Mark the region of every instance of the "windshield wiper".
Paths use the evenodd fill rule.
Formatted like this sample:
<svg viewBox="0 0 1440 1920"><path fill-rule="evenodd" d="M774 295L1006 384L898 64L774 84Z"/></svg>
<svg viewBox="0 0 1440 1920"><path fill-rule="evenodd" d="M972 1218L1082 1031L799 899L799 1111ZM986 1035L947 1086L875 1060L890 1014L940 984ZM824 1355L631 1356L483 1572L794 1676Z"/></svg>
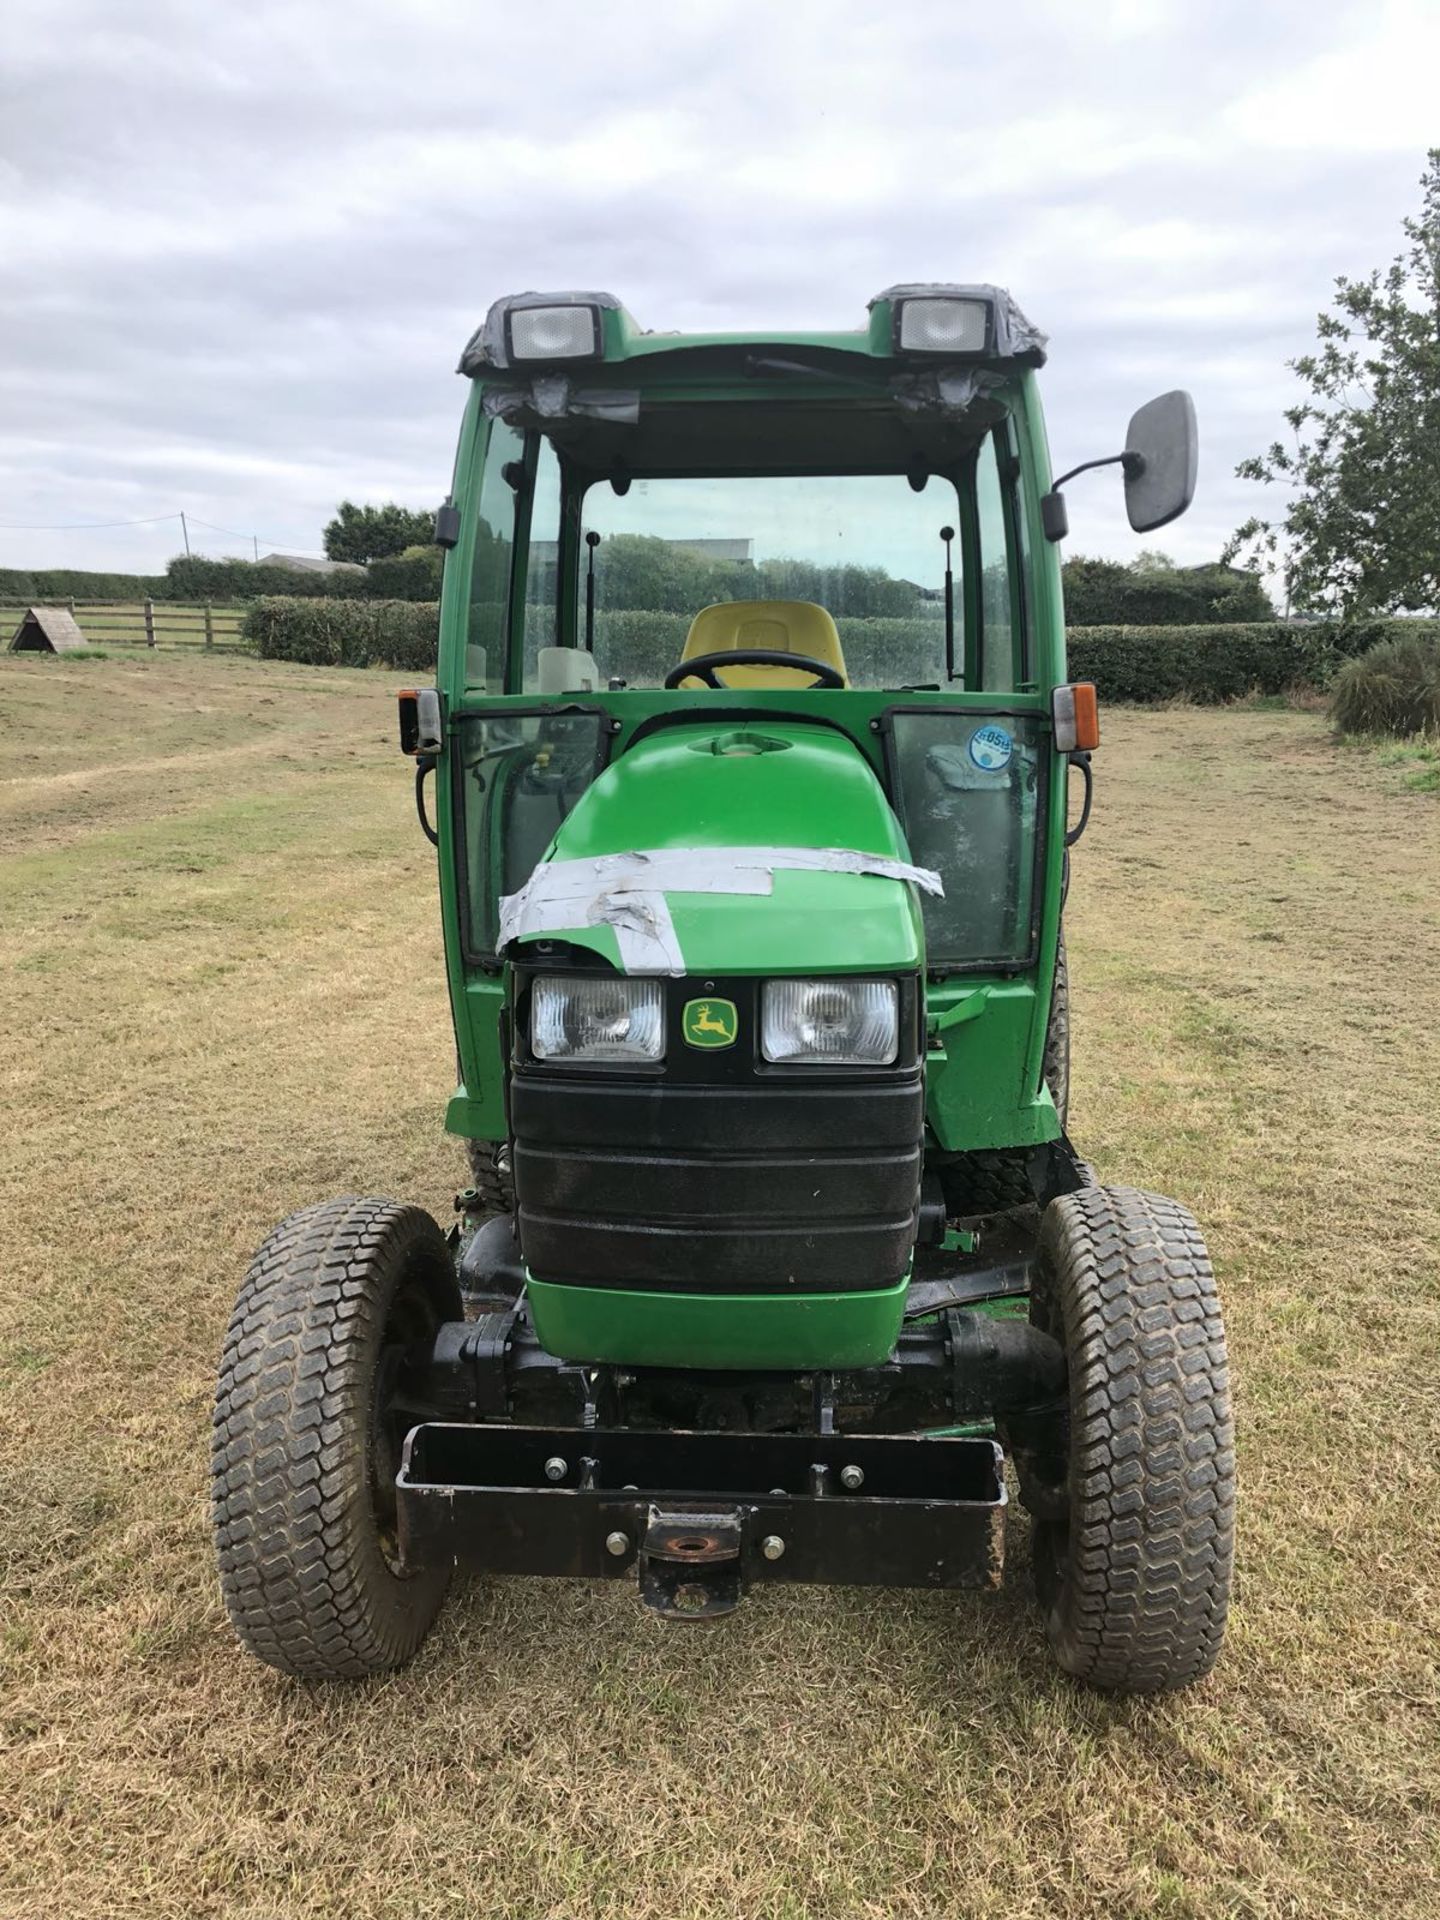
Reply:
<svg viewBox="0 0 1440 1920"><path fill-rule="evenodd" d="M877 390L873 381L846 369L836 369L770 355L746 354L742 362L743 370L748 377L757 377L764 374L799 375L863 388L872 392Z"/></svg>

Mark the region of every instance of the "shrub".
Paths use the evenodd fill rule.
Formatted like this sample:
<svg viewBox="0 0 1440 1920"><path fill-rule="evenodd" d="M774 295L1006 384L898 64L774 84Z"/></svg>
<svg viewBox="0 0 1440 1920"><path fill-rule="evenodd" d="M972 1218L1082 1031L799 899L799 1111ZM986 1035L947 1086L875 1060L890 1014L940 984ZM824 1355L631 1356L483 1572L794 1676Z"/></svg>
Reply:
<svg viewBox="0 0 1440 1920"><path fill-rule="evenodd" d="M243 633L261 657L307 663L361 667L379 665L405 671L433 671L437 657L438 609L436 603L267 597L255 603L247 614Z"/></svg>
<svg viewBox="0 0 1440 1920"><path fill-rule="evenodd" d="M1275 612L1256 573L1219 564L1182 568L1159 566L1137 570L1114 562L1077 556L1063 563L1063 588L1069 626L1187 626L1271 622Z"/></svg>
<svg viewBox="0 0 1440 1920"><path fill-rule="evenodd" d="M366 591L375 598L413 601L435 601L439 598L443 557L440 548L431 545L408 548L404 553L370 561L366 571Z"/></svg>
<svg viewBox="0 0 1440 1920"><path fill-rule="evenodd" d="M1406 737L1424 734L1440 735L1440 627L1432 627L1381 640L1361 656L1347 661L1335 679L1331 712L1342 733L1385 734Z"/></svg>

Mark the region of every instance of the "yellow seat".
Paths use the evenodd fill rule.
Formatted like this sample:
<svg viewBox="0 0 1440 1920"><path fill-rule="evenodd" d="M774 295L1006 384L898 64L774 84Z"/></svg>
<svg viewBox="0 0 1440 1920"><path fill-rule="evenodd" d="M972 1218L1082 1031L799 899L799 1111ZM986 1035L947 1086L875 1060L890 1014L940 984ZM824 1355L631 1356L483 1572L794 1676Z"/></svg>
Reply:
<svg viewBox="0 0 1440 1920"><path fill-rule="evenodd" d="M702 609L691 622L681 662L709 654L756 649L800 655L832 667L849 681L836 625L827 609L810 602L772 600L718 603ZM796 687L814 683L813 676L802 665L795 668L754 665L717 668L724 687ZM699 680L680 683L699 686Z"/></svg>

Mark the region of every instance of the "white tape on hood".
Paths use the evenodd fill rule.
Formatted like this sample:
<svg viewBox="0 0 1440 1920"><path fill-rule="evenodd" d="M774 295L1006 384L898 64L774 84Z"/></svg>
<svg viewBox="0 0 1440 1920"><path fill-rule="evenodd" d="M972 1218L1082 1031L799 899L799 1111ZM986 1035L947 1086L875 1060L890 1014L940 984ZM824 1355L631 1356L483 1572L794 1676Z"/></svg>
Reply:
<svg viewBox="0 0 1440 1920"><path fill-rule="evenodd" d="M912 883L930 894L944 894L939 874L895 859L848 849L737 847L639 851L540 864L520 892L501 898L498 946L502 951L512 940L540 934L607 925L615 929L622 967L628 972L680 975L686 971L665 894L671 893L771 894L775 871L837 872L872 876Z"/></svg>

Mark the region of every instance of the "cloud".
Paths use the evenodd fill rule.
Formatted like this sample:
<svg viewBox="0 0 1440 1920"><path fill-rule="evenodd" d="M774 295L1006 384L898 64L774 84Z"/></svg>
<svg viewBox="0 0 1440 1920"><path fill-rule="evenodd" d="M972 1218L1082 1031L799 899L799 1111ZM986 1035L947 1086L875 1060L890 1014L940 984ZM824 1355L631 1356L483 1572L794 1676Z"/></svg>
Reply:
<svg viewBox="0 0 1440 1920"><path fill-rule="evenodd" d="M459 346L495 295L526 286L608 286L654 327L856 326L871 293L899 279L988 278L1007 284L1053 339L1045 386L1055 455L1069 464L1117 445L1130 409L1161 387L1192 385L1205 434L1200 498L1164 543L1183 558L1209 558L1255 501L1232 467L1272 438L1292 388L1283 361L1306 347L1337 272L1363 272L1396 252L1431 128L1427 80L1439 49L1433 7L1332 5L1025 0L1008 9L871 7L860 0L536 2L528 7L286 0L201 12L179 0L11 0L0 116L0 522L65 523L178 512L312 551L339 495L432 502L445 491L463 391L452 371ZM91 533L0 532L4 564L160 566L175 545L169 524ZM1071 500L1075 550L1134 552L1115 486L1099 474Z"/></svg>

